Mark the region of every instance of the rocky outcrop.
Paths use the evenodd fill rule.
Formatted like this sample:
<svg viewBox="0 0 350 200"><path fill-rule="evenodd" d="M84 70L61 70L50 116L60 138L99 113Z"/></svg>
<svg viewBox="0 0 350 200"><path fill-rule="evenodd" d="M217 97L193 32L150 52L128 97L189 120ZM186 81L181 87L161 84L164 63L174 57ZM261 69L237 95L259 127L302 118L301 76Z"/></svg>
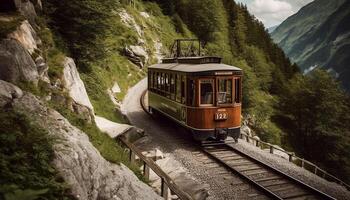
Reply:
<svg viewBox="0 0 350 200"><path fill-rule="evenodd" d="M30 82L37 86L39 76L36 65L29 54L27 50L17 41L13 39L5 39L0 42L0 79L13 83L26 82Z"/></svg>
<svg viewBox="0 0 350 200"><path fill-rule="evenodd" d="M131 45L129 48L127 47L124 48L124 55L132 62L141 68L143 68L146 63L147 63L149 58L148 54L145 49L141 46L135 46Z"/></svg>
<svg viewBox="0 0 350 200"><path fill-rule="evenodd" d="M36 14L35 8L31 1L29 0L14 0L16 6L18 11L23 15L24 15L25 18L29 20L29 21L32 25L36 25L35 20L36 16L37 18L37 12ZM41 4L41 1L40 2Z"/></svg>
<svg viewBox="0 0 350 200"><path fill-rule="evenodd" d="M78 199L90 200L101 199L161 199L152 189L138 179L128 168L123 165L112 164L104 159L91 143L87 135L69 123L64 117L54 110L47 108L44 103L37 99L34 95L25 92L23 93L19 88L12 84L4 81L0 81L0 103L1 109L3 105L12 106L15 111L25 115L31 119L33 123L37 124L49 132L55 139L54 149L55 157L53 161L53 165L71 188L72 194Z"/></svg>
<svg viewBox="0 0 350 200"><path fill-rule="evenodd" d="M140 38L143 34L142 28L141 26L137 24L133 16L128 13L127 12L125 9L121 9L118 13L120 17L122 22L128 27L132 28L136 31Z"/></svg>
<svg viewBox="0 0 350 200"><path fill-rule="evenodd" d="M1 80L0 81L0 105L1 109L3 107L14 99L19 98L21 98L23 95L23 93L21 89L14 85L5 81Z"/></svg>
<svg viewBox="0 0 350 200"><path fill-rule="evenodd" d="M8 35L8 38L12 38L15 39L20 42L25 49L27 49L30 54L31 54L35 51L34 50L38 48L38 44L39 46L41 44L41 40L37 37L37 35L35 31L26 19L25 21L23 21L19 27L17 27L16 31L13 32Z"/></svg>
<svg viewBox="0 0 350 200"><path fill-rule="evenodd" d="M115 138L120 135L132 128L132 126L126 124L122 124L116 123L102 117L96 116L95 117L95 121L98 128L102 131L108 134L111 138Z"/></svg>
<svg viewBox="0 0 350 200"><path fill-rule="evenodd" d="M48 75L48 71L49 67L46 63L43 57L42 56L38 56L35 60L36 65L39 77L41 78L39 79L45 82L50 83L50 80Z"/></svg>
<svg viewBox="0 0 350 200"><path fill-rule="evenodd" d="M93 107L90 101L83 82L80 77L74 61L72 58L67 57L64 59L63 66L64 66L63 73L63 78L62 76L64 88L68 91L70 97L78 104L85 106L93 111Z"/></svg>

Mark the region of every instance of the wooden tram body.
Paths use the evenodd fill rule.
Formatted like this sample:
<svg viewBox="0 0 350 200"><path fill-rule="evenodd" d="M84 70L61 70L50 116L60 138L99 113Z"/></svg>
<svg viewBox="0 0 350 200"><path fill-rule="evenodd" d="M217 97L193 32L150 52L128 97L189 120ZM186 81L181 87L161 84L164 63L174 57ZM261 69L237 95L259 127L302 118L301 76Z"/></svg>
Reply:
<svg viewBox="0 0 350 200"><path fill-rule="evenodd" d="M162 63L153 65L148 68L148 86L149 108L150 112L158 112L168 117L191 131L195 139L201 141L211 138L223 140L228 136L238 139L240 133L241 115L242 79L242 70L236 67L227 65L221 63L221 58L217 57L177 57L179 58L163 59Z"/></svg>

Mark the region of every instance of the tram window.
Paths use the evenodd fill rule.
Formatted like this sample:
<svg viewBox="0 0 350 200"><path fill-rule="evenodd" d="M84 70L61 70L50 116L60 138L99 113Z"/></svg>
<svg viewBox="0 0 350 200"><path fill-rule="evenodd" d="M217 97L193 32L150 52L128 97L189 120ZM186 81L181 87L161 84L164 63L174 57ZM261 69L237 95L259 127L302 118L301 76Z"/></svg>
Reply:
<svg viewBox="0 0 350 200"><path fill-rule="evenodd" d="M159 91L161 88L161 78L160 73L157 73L157 87Z"/></svg>
<svg viewBox="0 0 350 200"><path fill-rule="evenodd" d="M163 73L161 73L161 88L162 94L164 92L165 86L165 74Z"/></svg>
<svg viewBox="0 0 350 200"><path fill-rule="evenodd" d="M155 72L153 72L153 89L156 89L157 87L157 76Z"/></svg>
<svg viewBox="0 0 350 200"><path fill-rule="evenodd" d="M175 75L171 74L170 75L170 91L171 99L175 100L175 85L176 87L175 82Z"/></svg>
<svg viewBox="0 0 350 200"><path fill-rule="evenodd" d="M186 78L183 76L181 76L181 103L185 104L186 103L185 90L185 82Z"/></svg>
<svg viewBox="0 0 350 200"><path fill-rule="evenodd" d="M195 104L195 84L194 80L190 79L188 83L189 83L188 86L188 102L190 106L194 106Z"/></svg>
<svg viewBox="0 0 350 200"><path fill-rule="evenodd" d="M231 78L221 79L222 78L218 79L218 100L218 104L231 104L232 102L232 80Z"/></svg>
<svg viewBox="0 0 350 200"><path fill-rule="evenodd" d="M153 88L153 73L151 72L149 72L148 82L148 86L149 88Z"/></svg>
<svg viewBox="0 0 350 200"><path fill-rule="evenodd" d="M176 75L176 101L180 103L181 103L181 99L182 95L181 90L181 77L180 75Z"/></svg>
<svg viewBox="0 0 350 200"><path fill-rule="evenodd" d="M206 79L208 80L200 80L200 104L203 105L208 105L213 104L214 98L213 91L213 83L214 81L210 79Z"/></svg>
<svg viewBox="0 0 350 200"><path fill-rule="evenodd" d="M241 103L241 80L242 79L239 78L235 79L235 103Z"/></svg>

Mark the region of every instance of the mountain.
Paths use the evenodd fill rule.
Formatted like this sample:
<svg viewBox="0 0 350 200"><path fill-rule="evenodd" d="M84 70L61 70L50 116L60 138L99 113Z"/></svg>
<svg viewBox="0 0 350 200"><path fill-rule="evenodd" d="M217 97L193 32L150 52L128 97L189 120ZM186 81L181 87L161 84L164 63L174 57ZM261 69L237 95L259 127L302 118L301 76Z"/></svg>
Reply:
<svg viewBox="0 0 350 200"><path fill-rule="evenodd" d="M341 81L343 86L346 90L350 91L350 66L349 68L350 60L350 1L344 0L336 0L332 1L322 0L317 0L307 5L294 15L285 20L271 35L273 39L285 52L289 56L293 62L296 62L305 74L317 68L322 68L334 75L337 79Z"/></svg>
<svg viewBox="0 0 350 200"><path fill-rule="evenodd" d="M271 33L280 25L276 25L268 28L267 29L270 34Z"/></svg>

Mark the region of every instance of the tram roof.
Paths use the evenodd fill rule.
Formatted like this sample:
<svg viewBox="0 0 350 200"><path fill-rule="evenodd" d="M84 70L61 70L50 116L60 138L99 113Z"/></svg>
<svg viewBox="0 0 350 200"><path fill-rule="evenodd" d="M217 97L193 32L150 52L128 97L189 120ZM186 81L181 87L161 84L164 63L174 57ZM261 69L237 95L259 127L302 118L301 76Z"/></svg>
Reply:
<svg viewBox="0 0 350 200"><path fill-rule="evenodd" d="M210 63L200 64L182 63L162 63L158 64L155 64L147 68L152 69L168 70L181 72L192 73L200 72L215 71L242 71L240 68L220 63Z"/></svg>

